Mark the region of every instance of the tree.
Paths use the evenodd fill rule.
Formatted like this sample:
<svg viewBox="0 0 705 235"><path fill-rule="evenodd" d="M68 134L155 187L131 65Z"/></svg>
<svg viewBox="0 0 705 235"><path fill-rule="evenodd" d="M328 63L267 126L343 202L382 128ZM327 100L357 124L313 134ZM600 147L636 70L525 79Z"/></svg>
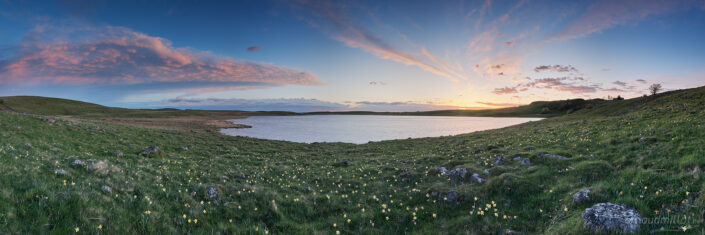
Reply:
<svg viewBox="0 0 705 235"><path fill-rule="evenodd" d="M660 84L652 84L649 88L649 90L651 94L651 95L655 95L656 94L660 91L662 90L662 85Z"/></svg>

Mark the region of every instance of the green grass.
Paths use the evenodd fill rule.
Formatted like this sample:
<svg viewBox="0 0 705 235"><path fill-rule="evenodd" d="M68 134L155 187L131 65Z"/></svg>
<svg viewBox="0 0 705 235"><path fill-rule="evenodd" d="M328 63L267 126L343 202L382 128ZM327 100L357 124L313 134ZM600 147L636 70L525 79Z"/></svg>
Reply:
<svg viewBox="0 0 705 235"><path fill-rule="evenodd" d="M637 99L589 103L569 114L501 129L448 137L387 141L359 145L335 143L304 144L180 131L167 131L109 124L93 121L58 121L50 125L37 116L0 111L0 182L0 233L73 233L77 227L81 233L129 234L134 233L262 233L266 230L274 234L340 234L457 233L505 233L510 232L564 234L585 233L579 213L597 202L616 202L635 207L645 218L687 216L695 219L684 223L644 225L639 232L674 231L686 225L689 232L705 229L702 220L705 179L702 171L705 167L705 87ZM488 180L480 185L469 180L459 181L434 173L432 169L441 166L449 168L464 167ZM586 187L593 191L589 203L572 204L571 195ZM458 192L458 204L446 202L438 196L452 190ZM147 146L159 146L163 153L147 157L140 154ZM510 159L517 155L530 158L532 166L522 166ZM558 154L570 158L563 160L536 157L540 153ZM508 157L506 164L493 165L492 161L497 156ZM211 199L207 196L210 187L218 189L218 197ZM97 171L88 168L102 160L106 167ZM84 161L87 166L71 166L76 159ZM103 185L112 187L113 193L101 191ZM54 174L56 169L67 170L67 175ZM115 157L115 151L123 151L124 157ZM336 164L349 159L350 166ZM98 107L83 103L86 110ZM49 109L38 104L37 109Z"/></svg>

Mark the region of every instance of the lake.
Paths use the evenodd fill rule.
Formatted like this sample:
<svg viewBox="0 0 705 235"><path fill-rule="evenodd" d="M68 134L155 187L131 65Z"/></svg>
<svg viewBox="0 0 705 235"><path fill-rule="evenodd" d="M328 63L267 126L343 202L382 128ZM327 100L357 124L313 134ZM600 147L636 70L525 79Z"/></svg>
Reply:
<svg viewBox="0 0 705 235"><path fill-rule="evenodd" d="M382 115L304 115L302 116L255 116L242 119L229 120L235 123L249 125L253 128L233 129L222 129L221 133L233 136L244 136L264 139L281 140L306 143L319 142L342 142L360 144L374 141L454 135L484 130L500 128L532 121L542 120L539 118L458 117L438 116L404 116Z"/></svg>

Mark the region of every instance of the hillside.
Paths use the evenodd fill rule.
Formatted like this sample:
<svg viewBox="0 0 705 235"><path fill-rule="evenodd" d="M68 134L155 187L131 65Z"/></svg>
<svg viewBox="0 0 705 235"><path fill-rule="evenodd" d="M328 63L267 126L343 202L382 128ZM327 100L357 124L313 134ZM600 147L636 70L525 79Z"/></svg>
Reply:
<svg viewBox="0 0 705 235"><path fill-rule="evenodd" d="M329 234L470 233L527 233L572 234L590 232L583 225L582 212L597 203L614 202L632 207L644 218L677 219L671 223L641 224L637 233L672 232L702 232L705 226L700 219L705 208L705 157L705 87L619 101L579 101L578 107L557 105L552 111L563 115L505 128L447 137L386 141L359 145L336 143L304 144L200 133L184 130L164 130L109 123L98 119L60 118L54 121L15 112L0 112L0 233L173 233ZM4 107L20 112L57 115L93 115L107 118L111 115L138 115L141 110L123 110L70 101L52 107L40 102L21 102L3 96ZM537 103L514 109L527 113L540 111L550 103ZM438 167L467 170L466 176L440 174ZM589 199L573 203L573 193L590 188ZM159 153L142 154L150 146L159 146ZM483 180L479 182L470 176L474 173ZM148 112L178 112L172 110Z"/></svg>

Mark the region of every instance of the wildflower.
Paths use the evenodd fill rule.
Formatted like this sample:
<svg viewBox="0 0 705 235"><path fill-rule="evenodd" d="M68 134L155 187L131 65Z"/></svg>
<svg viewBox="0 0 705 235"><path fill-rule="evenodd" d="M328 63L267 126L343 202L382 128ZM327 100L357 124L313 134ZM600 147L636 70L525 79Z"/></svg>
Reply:
<svg viewBox="0 0 705 235"><path fill-rule="evenodd" d="M206 214L206 210L204 208L203 213L204 214Z"/></svg>
<svg viewBox="0 0 705 235"><path fill-rule="evenodd" d="M437 216L436 213L433 213L432 216L434 218L438 217Z"/></svg>
<svg viewBox="0 0 705 235"><path fill-rule="evenodd" d="M75 230L75 232L79 232L80 231L79 227L76 227Z"/></svg>
<svg viewBox="0 0 705 235"><path fill-rule="evenodd" d="M340 231L336 230L336 234L340 234Z"/></svg>
<svg viewBox="0 0 705 235"><path fill-rule="evenodd" d="M145 211L144 213L148 215L151 214L151 211L149 210Z"/></svg>
<svg viewBox="0 0 705 235"><path fill-rule="evenodd" d="M100 225L96 227L100 230L102 229L102 224L98 224Z"/></svg>
<svg viewBox="0 0 705 235"><path fill-rule="evenodd" d="M194 219L194 223L198 223L198 219Z"/></svg>
<svg viewBox="0 0 705 235"><path fill-rule="evenodd" d="M688 229L687 226L682 226L681 228L684 232Z"/></svg>
<svg viewBox="0 0 705 235"><path fill-rule="evenodd" d="M188 223L191 223L193 221L190 219L188 219Z"/></svg>
<svg viewBox="0 0 705 235"><path fill-rule="evenodd" d="M568 210L568 208L566 207L564 207L564 211L567 212Z"/></svg>

